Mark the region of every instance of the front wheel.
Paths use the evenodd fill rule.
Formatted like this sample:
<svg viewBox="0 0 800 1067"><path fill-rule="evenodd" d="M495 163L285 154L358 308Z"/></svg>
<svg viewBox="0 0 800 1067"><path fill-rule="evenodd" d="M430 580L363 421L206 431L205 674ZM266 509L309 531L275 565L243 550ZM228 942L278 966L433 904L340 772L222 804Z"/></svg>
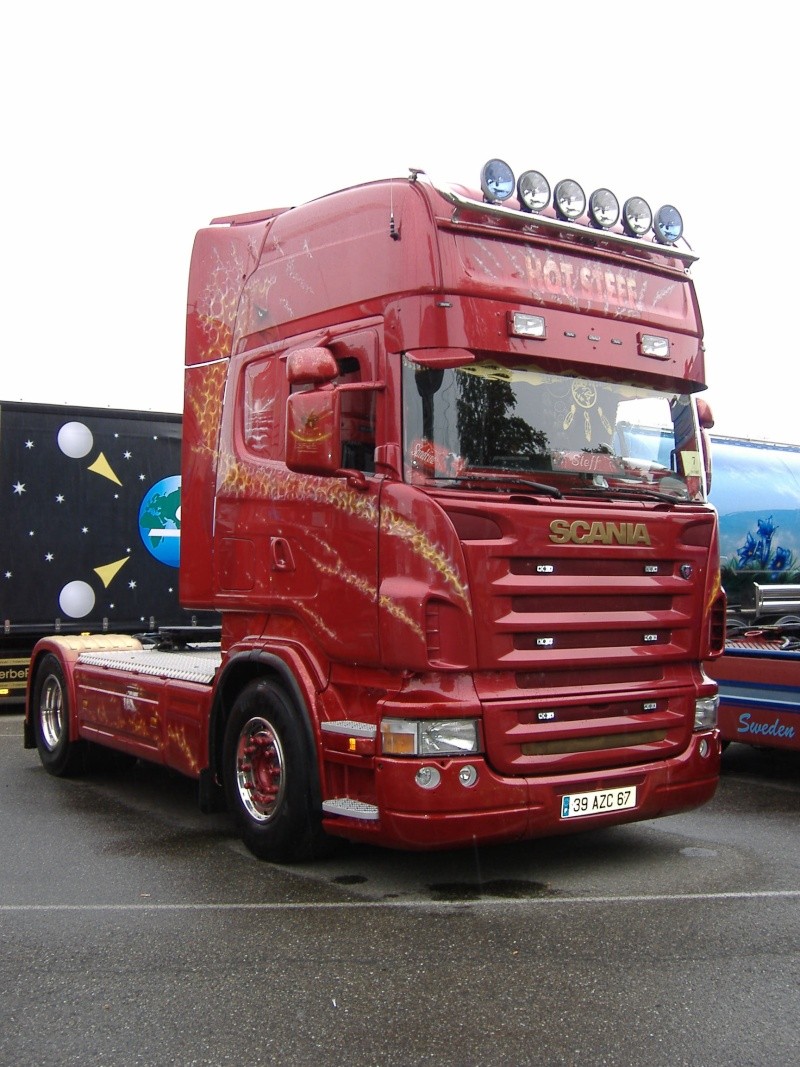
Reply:
<svg viewBox="0 0 800 1067"><path fill-rule="evenodd" d="M325 853L328 839L321 829L321 813L315 809L312 793L315 771L311 746L307 741L298 714L285 692L271 680L262 679L249 684L236 699L227 726L224 740L222 777L227 801L245 844L258 858L282 862L308 859Z"/></svg>
<svg viewBox="0 0 800 1067"><path fill-rule="evenodd" d="M33 692L33 717L36 746L42 763L46 770L55 776L64 777L76 774L86 768L86 742L69 741L69 703L67 685L62 666L55 655L47 654L37 668Z"/></svg>

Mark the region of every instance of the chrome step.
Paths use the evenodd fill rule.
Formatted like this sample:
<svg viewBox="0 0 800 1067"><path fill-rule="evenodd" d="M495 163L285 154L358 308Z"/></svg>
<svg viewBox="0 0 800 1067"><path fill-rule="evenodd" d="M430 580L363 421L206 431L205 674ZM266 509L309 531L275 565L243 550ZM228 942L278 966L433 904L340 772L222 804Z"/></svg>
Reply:
<svg viewBox="0 0 800 1067"><path fill-rule="evenodd" d="M375 821L379 819L379 811L377 806L372 804L347 798L336 798L322 802L322 809L325 814L338 815L362 820Z"/></svg>

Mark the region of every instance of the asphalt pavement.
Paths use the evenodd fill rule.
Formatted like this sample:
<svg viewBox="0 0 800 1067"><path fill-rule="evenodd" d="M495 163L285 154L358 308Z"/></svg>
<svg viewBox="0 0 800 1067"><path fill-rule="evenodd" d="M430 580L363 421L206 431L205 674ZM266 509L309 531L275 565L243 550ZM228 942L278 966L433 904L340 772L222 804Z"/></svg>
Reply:
<svg viewBox="0 0 800 1067"><path fill-rule="evenodd" d="M502 1065L780 1066L800 1063L797 1020L800 1003L800 759L733 746L726 750L718 795L701 810L665 819L517 845L420 855L345 844L330 860L291 868L258 862L242 847L225 814L201 815L192 782L143 762L120 774L61 781L45 774L35 752L23 750L21 716L0 715L0 1066L81 1067L280 1065L383 1067Z"/></svg>

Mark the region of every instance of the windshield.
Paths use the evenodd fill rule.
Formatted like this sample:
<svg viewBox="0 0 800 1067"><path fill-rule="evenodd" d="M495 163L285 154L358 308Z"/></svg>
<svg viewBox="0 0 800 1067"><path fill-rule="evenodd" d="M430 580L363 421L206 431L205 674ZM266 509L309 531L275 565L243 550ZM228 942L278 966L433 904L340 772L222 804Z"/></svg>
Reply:
<svg viewBox="0 0 800 1067"><path fill-rule="evenodd" d="M489 358L452 369L430 368L404 358L403 381L405 477L408 481L458 484L496 482L498 489L531 486L533 491L664 497L674 501L704 499L703 457L694 405L686 394L582 377L547 373L532 364L503 364Z"/></svg>

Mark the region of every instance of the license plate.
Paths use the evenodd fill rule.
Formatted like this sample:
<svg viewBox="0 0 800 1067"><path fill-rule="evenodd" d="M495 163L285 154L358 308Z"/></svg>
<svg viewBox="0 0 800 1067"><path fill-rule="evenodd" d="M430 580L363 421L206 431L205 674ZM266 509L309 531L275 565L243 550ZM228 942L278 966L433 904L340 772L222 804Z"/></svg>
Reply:
<svg viewBox="0 0 800 1067"><path fill-rule="evenodd" d="M561 818L564 819L599 814L633 808L636 806L636 786L579 793L562 796Z"/></svg>

